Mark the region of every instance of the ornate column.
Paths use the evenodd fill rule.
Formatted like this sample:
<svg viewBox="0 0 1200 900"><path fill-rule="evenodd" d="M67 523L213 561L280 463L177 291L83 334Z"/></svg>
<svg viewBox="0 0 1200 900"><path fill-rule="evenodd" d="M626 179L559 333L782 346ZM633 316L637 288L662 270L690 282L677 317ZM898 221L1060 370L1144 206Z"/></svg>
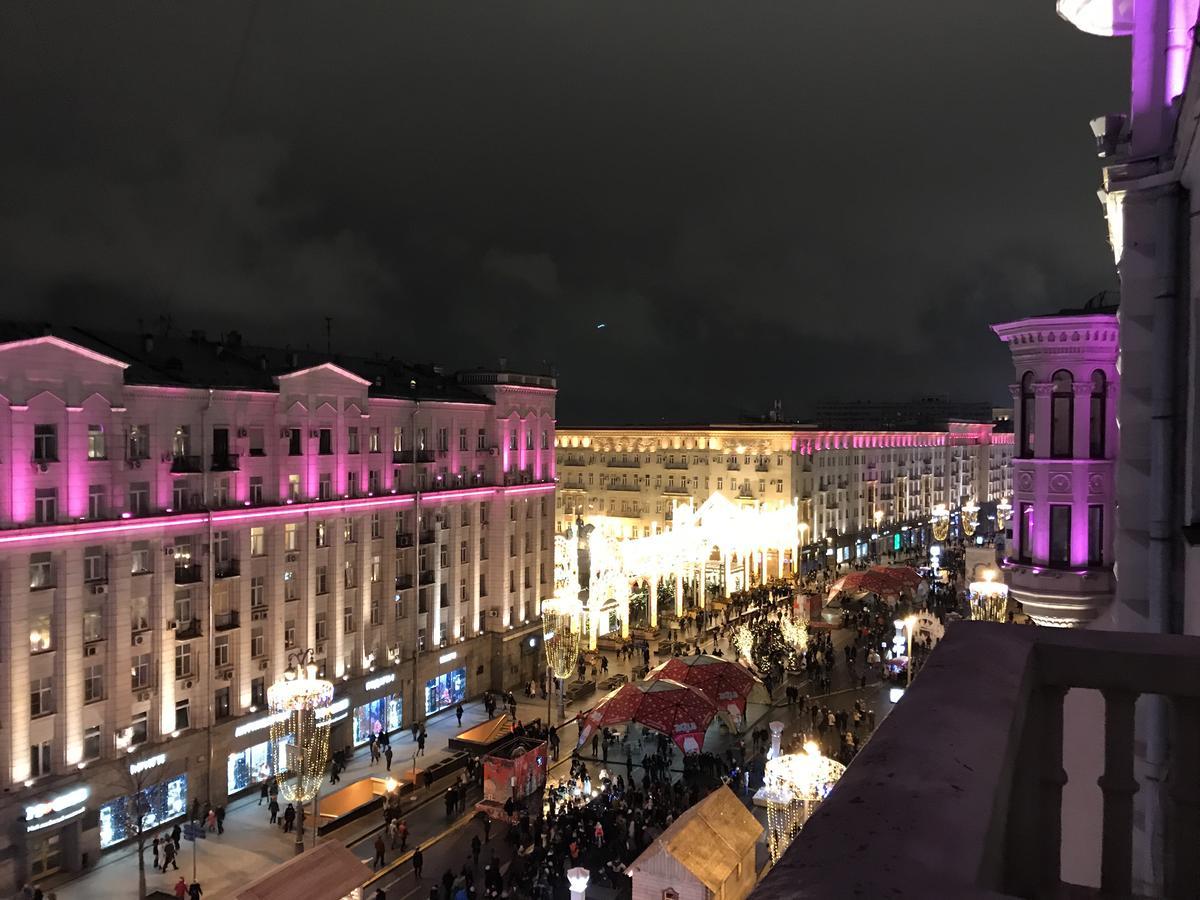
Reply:
<svg viewBox="0 0 1200 900"><path fill-rule="evenodd" d="M1053 386L1051 382L1038 382L1033 385L1035 410L1034 417L1034 457L1045 460L1051 456L1051 398Z"/></svg>

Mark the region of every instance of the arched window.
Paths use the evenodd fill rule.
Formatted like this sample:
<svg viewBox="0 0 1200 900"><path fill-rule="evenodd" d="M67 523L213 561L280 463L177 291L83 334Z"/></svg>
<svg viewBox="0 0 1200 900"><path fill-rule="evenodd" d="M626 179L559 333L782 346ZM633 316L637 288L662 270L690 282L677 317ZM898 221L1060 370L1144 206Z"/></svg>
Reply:
<svg viewBox="0 0 1200 900"><path fill-rule="evenodd" d="M1106 376L1102 370L1095 370L1091 377L1089 448L1089 457L1095 459L1105 458L1106 407L1106 395L1107 389Z"/></svg>
<svg viewBox="0 0 1200 900"><path fill-rule="evenodd" d="M1021 436L1020 445L1020 455L1024 458L1030 458L1034 456L1035 433L1035 403L1033 386L1034 377L1032 372L1026 372L1022 378L1021 384L1020 417Z"/></svg>
<svg viewBox="0 0 1200 900"><path fill-rule="evenodd" d="M1052 377L1051 414L1051 456L1057 458L1068 458L1072 457L1073 411L1073 381L1071 373L1066 370L1058 370Z"/></svg>

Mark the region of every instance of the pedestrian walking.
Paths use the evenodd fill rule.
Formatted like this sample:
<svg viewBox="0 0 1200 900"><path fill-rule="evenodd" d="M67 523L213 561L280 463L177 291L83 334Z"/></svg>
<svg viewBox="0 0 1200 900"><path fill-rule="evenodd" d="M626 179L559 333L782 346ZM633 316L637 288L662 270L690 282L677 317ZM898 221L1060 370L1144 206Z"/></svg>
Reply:
<svg viewBox="0 0 1200 900"><path fill-rule="evenodd" d="M217 817L215 809L210 807L206 816L205 823L206 821L206 830L210 832L215 832L217 829Z"/></svg>
<svg viewBox="0 0 1200 900"><path fill-rule="evenodd" d="M490 833L492 822L490 816L485 816L483 821L484 835L484 842L490 842Z"/></svg>
<svg viewBox="0 0 1200 900"><path fill-rule="evenodd" d="M284 810L283 819L283 829L284 833L289 833L292 829L296 814L296 811L292 803L289 802Z"/></svg>
<svg viewBox="0 0 1200 900"><path fill-rule="evenodd" d="M400 820L397 830L400 838L400 850L402 854L405 851L409 833L409 829L405 820Z"/></svg>
<svg viewBox="0 0 1200 900"><path fill-rule="evenodd" d="M277 824L280 807L276 798L272 797L269 802L268 809L270 816L269 824Z"/></svg>
<svg viewBox="0 0 1200 900"><path fill-rule="evenodd" d="M482 842L477 834L471 838L471 849L474 867L478 869L479 860L482 847Z"/></svg>
<svg viewBox="0 0 1200 900"><path fill-rule="evenodd" d="M385 857L386 847L382 835L377 835L374 842L374 849L373 870L377 870L385 865Z"/></svg>
<svg viewBox="0 0 1200 900"><path fill-rule="evenodd" d="M181 837L182 833L180 824L176 823L171 832L170 836L176 852L180 851L181 845ZM165 863L164 865L164 872L165 870Z"/></svg>
<svg viewBox="0 0 1200 900"><path fill-rule="evenodd" d="M176 848L173 842L168 842L163 845L163 856L162 871L166 872L168 866L172 866L176 871L179 868L176 860L177 854Z"/></svg>
<svg viewBox="0 0 1200 900"><path fill-rule="evenodd" d="M152 842L153 862L153 866L157 871L160 867L160 861L159 852L160 840L156 835Z"/></svg>
<svg viewBox="0 0 1200 900"><path fill-rule="evenodd" d="M461 727L462 720L464 712L464 709L460 701L457 705L455 711L457 719L458 725Z"/></svg>
<svg viewBox="0 0 1200 900"><path fill-rule="evenodd" d="M189 887L189 896L190 900L200 900L203 893L201 886L198 881L193 881Z"/></svg>
<svg viewBox="0 0 1200 900"><path fill-rule="evenodd" d="M258 805L261 807L265 801L269 801L269 786L267 781L264 781L260 788L260 795Z"/></svg>
<svg viewBox="0 0 1200 900"><path fill-rule="evenodd" d="M424 728L422 727L417 739L418 747L418 755L424 755L425 753L426 733Z"/></svg>
<svg viewBox="0 0 1200 900"><path fill-rule="evenodd" d="M419 847L417 847L414 851L412 858L412 863L416 881L417 880L421 880L422 876L423 862L424 862L423 855Z"/></svg>
<svg viewBox="0 0 1200 900"><path fill-rule="evenodd" d="M181 875L180 877L174 886L174 893L177 900L185 900L188 892L188 885L184 878Z"/></svg>
<svg viewBox="0 0 1200 900"><path fill-rule="evenodd" d="M193 801L191 808L190 821L197 822L200 820L201 810L201 806L199 798L197 796Z"/></svg>
<svg viewBox="0 0 1200 900"><path fill-rule="evenodd" d="M393 751L389 744L385 751L386 768L389 773L391 768L393 757Z"/></svg>
<svg viewBox="0 0 1200 900"><path fill-rule="evenodd" d="M223 805L217 807L215 812L217 825L217 830L218 834L223 834L224 832L223 824L225 819L226 813L225 807Z"/></svg>

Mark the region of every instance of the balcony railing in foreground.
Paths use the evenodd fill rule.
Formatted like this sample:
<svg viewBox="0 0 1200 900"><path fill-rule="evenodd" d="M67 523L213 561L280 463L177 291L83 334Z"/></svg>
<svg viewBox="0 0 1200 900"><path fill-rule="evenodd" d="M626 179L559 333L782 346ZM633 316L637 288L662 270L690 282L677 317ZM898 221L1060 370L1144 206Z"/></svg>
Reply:
<svg viewBox="0 0 1200 900"><path fill-rule="evenodd" d="M1161 694L1168 711L1163 868L1165 897L1200 896L1200 637L1055 629L975 622L953 624L913 684L753 895L753 900L840 900L847 897L995 898L1130 897L1133 881L1134 705L1141 694ZM1099 781L1103 808L1099 892L1060 882L1064 783L1063 701L1069 688L1095 689L1104 696L1104 772Z"/></svg>

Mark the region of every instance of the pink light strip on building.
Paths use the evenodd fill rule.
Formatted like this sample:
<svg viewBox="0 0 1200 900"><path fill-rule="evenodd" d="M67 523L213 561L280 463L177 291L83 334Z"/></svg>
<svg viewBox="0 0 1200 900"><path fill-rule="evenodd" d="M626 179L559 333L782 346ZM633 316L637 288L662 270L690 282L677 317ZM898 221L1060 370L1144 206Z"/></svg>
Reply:
<svg viewBox="0 0 1200 900"><path fill-rule="evenodd" d="M132 535L148 531L177 530L206 526L210 519L208 514L188 513L114 522L110 521L66 526L51 526L22 529L0 534L0 545L67 542L104 536ZM242 509L213 511L210 518L214 526L280 518L299 518L309 515L329 515L387 508L404 508L415 505L416 495L407 494L358 499L289 504L262 509ZM428 505L439 505L443 503L486 499L496 496L521 496L554 492L556 484L545 483L508 487L487 487L424 493L421 499Z"/></svg>

